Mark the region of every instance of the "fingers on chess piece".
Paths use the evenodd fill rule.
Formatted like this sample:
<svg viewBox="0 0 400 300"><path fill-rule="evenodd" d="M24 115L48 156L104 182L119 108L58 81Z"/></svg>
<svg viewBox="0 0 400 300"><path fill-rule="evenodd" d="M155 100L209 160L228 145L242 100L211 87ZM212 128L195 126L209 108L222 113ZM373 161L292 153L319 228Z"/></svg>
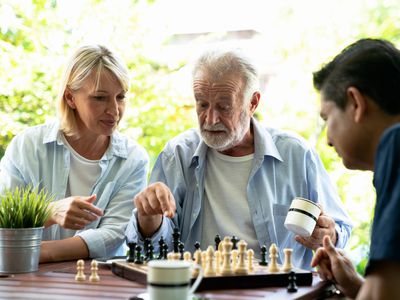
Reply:
<svg viewBox="0 0 400 300"><path fill-rule="evenodd" d="M76 264L77 273L75 277L75 280L78 281L85 281L86 279L86 275L84 273L84 264L85 264L84 260L80 259L79 259Z"/></svg>
<svg viewBox="0 0 400 300"><path fill-rule="evenodd" d="M89 281L92 282L99 282L100 280L100 278L98 274L98 262L96 260L92 260L91 265L91 274L89 278Z"/></svg>

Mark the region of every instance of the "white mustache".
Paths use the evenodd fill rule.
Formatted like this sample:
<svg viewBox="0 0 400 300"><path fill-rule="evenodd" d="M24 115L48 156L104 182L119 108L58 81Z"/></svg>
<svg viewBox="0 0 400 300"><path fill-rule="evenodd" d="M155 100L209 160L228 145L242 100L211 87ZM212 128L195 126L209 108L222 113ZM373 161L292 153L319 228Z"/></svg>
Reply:
<svg viewBox="0 0 400 300"><path fill-rule="evenodd" d="M205 125L202 126L202 130L213 131L222 131L227 132L228 130L224 124L220 123L216 124L211 126Z"/></svg>

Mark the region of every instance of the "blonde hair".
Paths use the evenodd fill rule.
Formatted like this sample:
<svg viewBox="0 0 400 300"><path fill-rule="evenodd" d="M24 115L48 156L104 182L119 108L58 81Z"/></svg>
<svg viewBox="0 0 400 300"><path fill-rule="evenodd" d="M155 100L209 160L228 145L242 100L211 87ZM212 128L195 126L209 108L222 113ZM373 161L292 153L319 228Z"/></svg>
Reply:
<svg viewBox="0 0 400 300"><path fill-rule="evenodd" d="M101 75L106 69L113 74L119 82L126 93L129 89L129 73L127 68L123 62L112 52L104 46L100 45L88 45L79 48L72 56L66 69L62 80L58 98L58 111L60 119L60 128L66 135L71 136L78 135L78 131L76 121L75 112L67 103L65 96L66 89L70 89L72 91L78 91L83 85L85 80L94 72L95 76L95 86L98 87Z"/></svg>

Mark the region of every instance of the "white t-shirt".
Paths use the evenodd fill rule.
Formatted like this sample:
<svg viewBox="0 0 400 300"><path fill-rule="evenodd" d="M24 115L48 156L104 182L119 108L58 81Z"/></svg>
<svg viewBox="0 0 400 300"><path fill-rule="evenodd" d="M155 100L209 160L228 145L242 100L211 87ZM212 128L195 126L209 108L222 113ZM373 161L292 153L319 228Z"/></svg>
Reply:
<svg viewBox="0 0 400 300"><path fill-rule="evenodd" d="M76 152L68 142L63 134L61 134L63 142L67 146L71 153L70 158L70 172L68 178L67 188L65 197L76 196L89 196L96 181L99 177L101 173L100 160L91 160L87 159ZM62 239L69 237L74 236L76 231L67 229L60 228L60 234L59 238Z"/></svg>
<svg viewBox="0 0 400 300"><path fill-rule="evenodd" d="M247 187L254 154L239 157L235 157L224 155L213 149L209 149L207 153L207 161L205 175L205 181L204 214L202 234L201 247L205 249L210 245L215 245L214 241L216 234L220 235L222 240L226 236L235 236L248 242L247 249L253 249L255 253L259 253L259 243L256 237L247 199Z"/></svg>

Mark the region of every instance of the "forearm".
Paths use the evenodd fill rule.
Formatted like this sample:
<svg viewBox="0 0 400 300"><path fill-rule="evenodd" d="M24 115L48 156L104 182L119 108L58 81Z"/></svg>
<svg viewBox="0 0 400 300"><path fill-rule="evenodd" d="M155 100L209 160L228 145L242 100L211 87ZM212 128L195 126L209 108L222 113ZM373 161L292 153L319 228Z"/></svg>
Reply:
<svg viewBox="0 0 400 300"><path fill-rule="evenodd" d="M73 237L61 240L45 241L41 243L40 263L49 262L64 261L68 260L81 259L85 259L89 257L89 253L88 248L86 244L83 239L78 236Z"/></svg>

